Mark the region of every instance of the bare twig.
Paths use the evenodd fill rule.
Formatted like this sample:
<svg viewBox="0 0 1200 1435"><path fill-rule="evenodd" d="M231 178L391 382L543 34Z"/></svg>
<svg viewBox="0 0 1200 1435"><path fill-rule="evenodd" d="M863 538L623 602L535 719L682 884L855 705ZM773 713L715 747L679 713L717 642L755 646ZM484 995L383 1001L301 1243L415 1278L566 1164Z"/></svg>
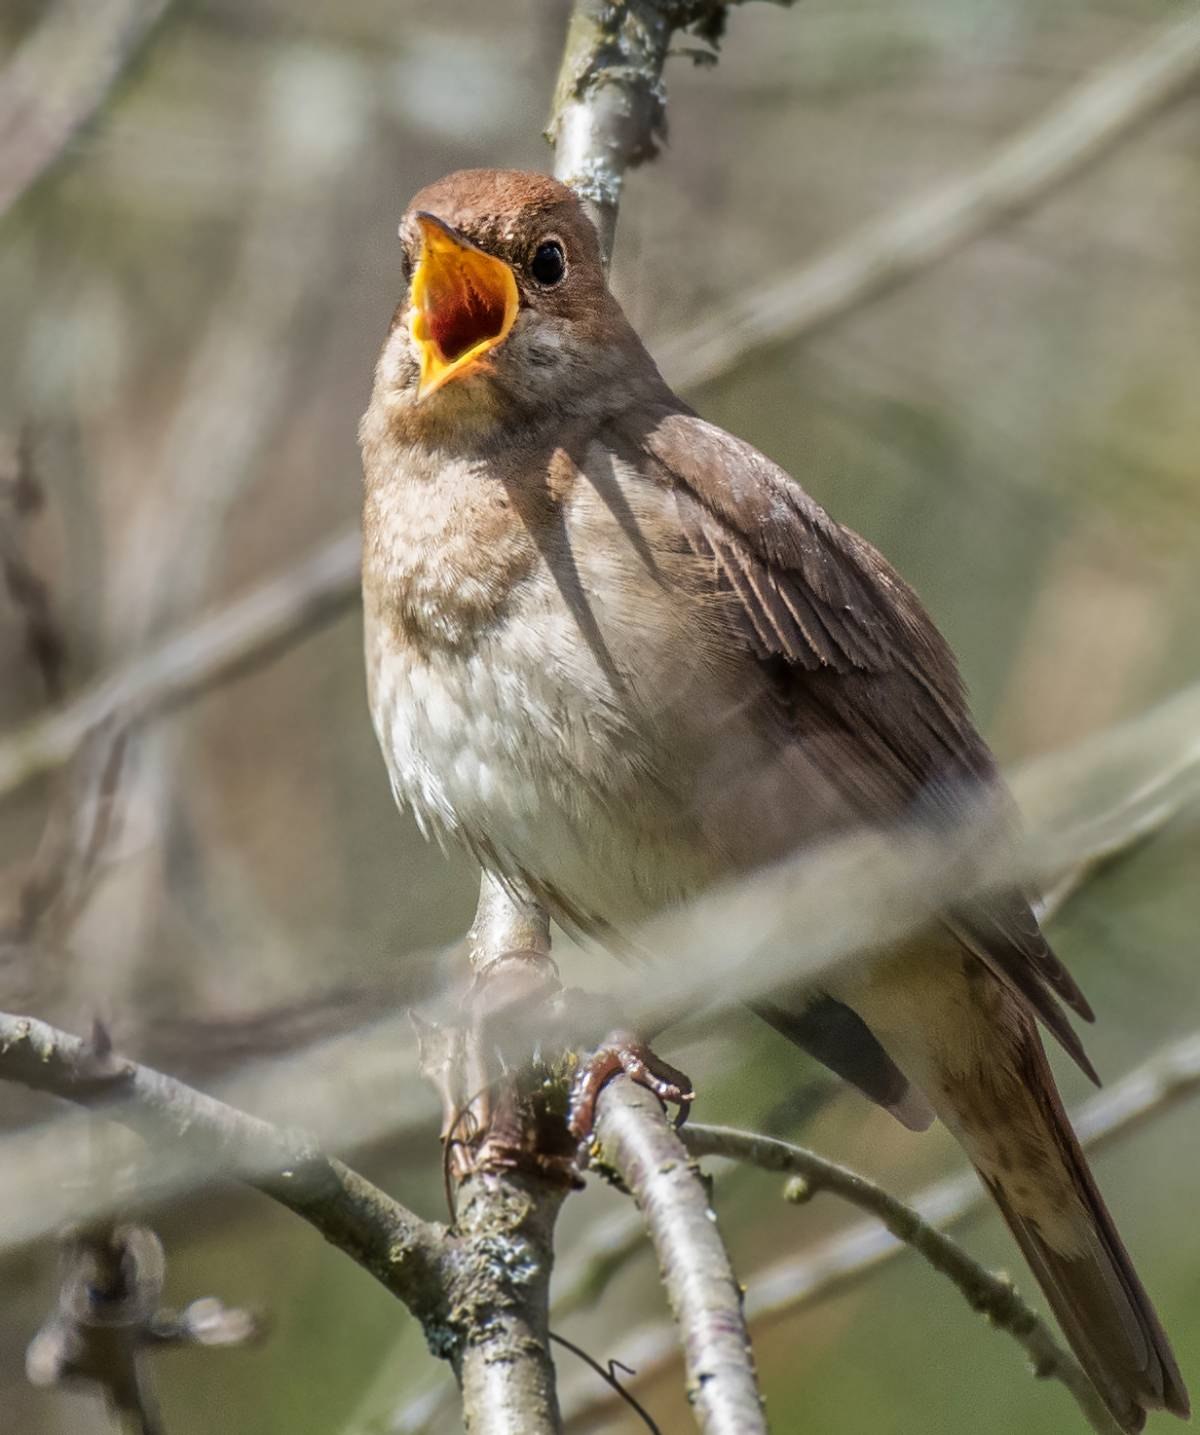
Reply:
<svg viewBox="0 0 1200 1435"><path fill-rule="evenodd" d="M613 1390L615 1394L637 1414L651 1435L662 1435L661 1429L642 1405L621 1383L620 1376L631 1376L637 1374L617 1361L609 1360L607 1367L602 1365L584 1349L557 1332L550 1331L551 1340L569 1350L587 1365Z"/></svg>
<svg viewBox="0 0 1200 1435"><path fill-rule="evenodd" d="M68 706L0 740L0 797L67 762L93 727L112 718L129 725L165 713L262 664L349 609L358 601L359 539L356 530L338 536L297 563L211 615L171 635L76 697Z"/></svg>
<svg viewBox="0 0 1200 1435"><path fill-rule="evenodd" d="M689 1399L700 1429L708 1435L753 1435L766 1427L742 1305L742 1292L734 1275L703 1184L656 1097L623 1075L607 1083L598 1100L595 1145L600 1160L617 1172L638 1203L657 1253L660 1272L682 1338Z"/></svg>
<svg viewBox="0 0 1200 1435"><path fill-rule="evenodd" d="M1192 12L1158 30L1149 43L1086 82L1046 116L969 175L896 212L839 244L827 257L787 274L749 296L711 312L702 323L658 346L660 364L670 381L684 387L698 387L732 371L747 357L822 329L923 273L976 238L1027 211L1134 133L1139 125L1193 91L1200 72L1200 14Z"/></svg>
<svg viewBox="0 0 1200 1435"><path fill-rule="evenodd" d="M853 1224L822 1242L759 1271L747 1281L745 1299L746 1318L756 1331L859 1283L909 1247L877 1219ZM1151 1059L1081 1105L1072 1115L1072 1123L1085 1147L1094 1152L1129 1136L1200 1093L1200 1033L1194 1033L1158 1051ZM928 1186L904 1204L928 1226L941 1229L951 1228L989 1205L985 1194L974 1172L969 1171ZM638 1381L652 1380L678 1360L675 1333L670 1323L662 1322L636 1330L621 1344L620 1359L638 1371ZM612 1413L613 1404L606 1395L563 1401L569 1429L585 1430Z"/></svg>
<svg viewBox="0 0 1200 1435"><path fill-rule="evenodd" d="M67 153L74 142L95 117L134 58L141 51L173 0L95 0L85 5L60 0L48 12L0 74L0 219Z"/></svg>
<svg viewBox="0 0 1200 1435"><path fill-rule="evenodd" d="M634 1194L654 1242L663 1279L684 1346L689 1392L699 1427L710 1435L750 1435L766 1429L740 1293L698 1172L689 1163L656 1098L623 1076L609 1082L598 1099L595 1142ZM665 130L666 108L661 75L675 31L694 25L713 44L720 37L726 6L718 0L636 0L617 7L604 0L575 0L547 135L555 149L555 175L577 191L596 227L605 264L610 260L625 170L654 156ZM485 876L480 909L484 915L488 880Z"/></svg>
<svg viewBox="0 0 1200 1435"><path fill-rule="evenodd" d="M1058 1343L1049 1327L1019 1295L1011 1281L986 1270L950 1238L922 1219L918 1212L865 1177L801 1147L773 1138L722 1127L694 1126L683 1131L684 1144L693 1156L723 1156L796 1177L785 1194L797 1205L826 1190L876 1216L894 1237L917 1251L936 1270L950 1278L973 1309L986 1316L993 1325L1011 1334L1027 1353L1037 1377L1058 1379L1070 1392L1090 1426L1101 1435L1119 1435L1118 1428L1076 1359Z"/></svg>

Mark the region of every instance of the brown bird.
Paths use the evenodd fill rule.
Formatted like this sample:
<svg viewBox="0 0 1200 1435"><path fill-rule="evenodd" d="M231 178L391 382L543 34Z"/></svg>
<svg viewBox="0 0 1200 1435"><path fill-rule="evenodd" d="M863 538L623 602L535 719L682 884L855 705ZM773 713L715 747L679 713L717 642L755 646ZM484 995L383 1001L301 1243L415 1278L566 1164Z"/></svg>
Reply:
<svg viewBox="0 0 1200 1435"><path fill-rule="evenodd" d="M669 904L829 835L909 820L952 821L983 794L1003 800L997 767L970 716L953 655L912 591L870 544L829 517L792 478L747 443L702 420L669 389L608 288L595 231L570 190L539 174L478 170L456 173L418 192L401 226L405 283L360 432L365 467L364 586L369 703L396 797L430 835L464 844L499 878L522 883L564 925L607 941ZM919 941L823 978L820 990L778 992L758 1009L777 1028L915 1129L940 1116L959 1139L999 1206L1080 1360L1124 1431L1138 1431L1153 1407L1188 1414L1188 1399L1172 1350L1071 1131L1036 1028L1039 1019L1094 1077L1062 1007L1092 1019L1085 998L1045 941L1026 896L1015 890L953 905Z"/></svg>

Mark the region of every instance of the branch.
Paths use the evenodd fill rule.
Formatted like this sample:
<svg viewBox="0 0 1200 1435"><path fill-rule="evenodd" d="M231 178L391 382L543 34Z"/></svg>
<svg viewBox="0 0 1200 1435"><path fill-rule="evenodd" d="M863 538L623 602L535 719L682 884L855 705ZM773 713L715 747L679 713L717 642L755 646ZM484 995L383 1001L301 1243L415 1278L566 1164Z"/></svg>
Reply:
<svg viewBox="0 0 1200 1435"><path fill-rule="evenodd" d="M860 231L822 259L787 274L753 294L710 313L702 323L658 346L660 364L671 383L692 389L733 372L746 358L826 328L886 293L914 279L983 234L1017 218L1132 135L1142 123L1192 92L1200 72L1200 14L1192 13L1158 31L1148 45L1086 81L1046 117L997 152L983 167Z"/></svg>
<svg viewBox="0 0 1200 1435"><path fill-rule="evenodd" d="M26 1354L26 1373L36 1386L85 1385L102 1389L110 1409L141 1435L162 1435L162 1422L144 1358L150 1350L188 1346L227 1346L243 1344L259 1334L259 1322L247 1312L227 1308L214 1298L200 1298L178 1313L160 1308L165 1274L165 1257L156 1234L144 1226L113 1226L111 1222L76 1234L65 1249L60 1288L54 1310L32 1341Z"/></svg>
<svg viewBox="0 0 1200 1435"><path fill-rule="evenodd" d="M343 533L296 564L206 618L179 630L78 695L66 706L0 740L0 797L68 762L93 728L114 718L126 725L164 714L261 665L348 610L358 601L359 538L356 530Z"/></svg>
<svg viewBox="0 0 1200 1435"><path fill-rule="evenodd" d="M16 53L0 77L0 219L62 159L74 141L95 118L128 66L144 47L171 4L171 0L94 0L87 5L60 3L53 7Z"/></svg>
<svg viewBox="0 0 1200 1435"><path fill-rule="evenodd" d="M855 1285L909 1247L875 1219L854 1224L817 1245L759 1271L747 1282L745 1300L746 1317L757 1331ZM1193 1033L1159 1051L1151 1059L1081 1105L1070 1119L1085 1149L1099 1151L1168 1113L1180 1102L1200 1095L1200 1032ZM929 1227L950 1228L989 1205L973 1170L926 1187L904 1205ZM668 1323L655 1323L630 1334L619 1353L621 1360L638 1371L638 1382L653 1380L677 1360L674 1332ZM606 1394L563 1402L570 1429L582 1430L611 1415L613 1403Z"/></svg>
<svg viewBox="0 0 1200 1435"><path fill-rule="evenodd" d="M1060 1346L1049 1327L1019 1295L1011 1281L984 1268L950 1238L922 1219L918 1212L869 1179L801 1147L774 1138L720 1127L694 1126L684 1131L684 1144L693 1156L723 1156L796 1177L785 1194L790 1201L799 1205L821 1191L829 1191L877 1217L896 1239L920 1253L934 1269L951 1279L973 1310L985 1315L995 1327L1009 1332L1030 1357L1035 1376L1059 1380L1070 1392L1090 1426L1101 1435L1119 1435L1119 1431L1089 1379L1070 1353Z"/></svg>
<svg viewBox="0 0 1200 1435"><path fill-rule="evenodd" d="M301 1135L289 1133L193 1089L164 1074L115 1056L33 1018L0 1013L0 1077L95 1110L140 1134L151 1146L181 1147L210 1178L223 1174L241 1179L299 1215L396 1295L430 1332L444 1330L447 1317L443 1290L446 1235L442 1228L426 1222Z"/></svg>
<svg viewBox="0 0 1200 1435"><path fill-rule="evenodd" d="M613 1167L633 1195L647 1225L657 1255L661 1277L683 1340L688 1396L699 1427L708 1435L765 1435L766 1427L742 1305L742 1292L732 1270L705 1187L677 1134L668 1126L659 1100L623 1075L607 1083L598 1100L594 1143L602 1164Z"/></svg>

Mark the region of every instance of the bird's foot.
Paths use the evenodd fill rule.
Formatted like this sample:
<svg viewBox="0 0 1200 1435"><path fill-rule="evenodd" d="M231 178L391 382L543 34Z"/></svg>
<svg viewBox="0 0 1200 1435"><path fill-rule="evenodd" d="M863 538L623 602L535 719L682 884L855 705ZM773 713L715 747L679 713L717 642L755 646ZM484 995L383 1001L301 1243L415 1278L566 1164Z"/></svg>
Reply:
<svg viewBox="0 0 1200 1435"><path fill-rule="evenodd" d="M616 1075L624 1074L651 1091L667 1106L674 1104L678 1109L674 1125L681 1126L687 1118L695 1093L687 1076L655 1055L651 1049L628 1032L617 1031L610 1034L580 1066L572 1086L569 1111L569 1130L580 1145L581 1152L585 1152L593 1133L598 1098L605 1085Z"/></svg>

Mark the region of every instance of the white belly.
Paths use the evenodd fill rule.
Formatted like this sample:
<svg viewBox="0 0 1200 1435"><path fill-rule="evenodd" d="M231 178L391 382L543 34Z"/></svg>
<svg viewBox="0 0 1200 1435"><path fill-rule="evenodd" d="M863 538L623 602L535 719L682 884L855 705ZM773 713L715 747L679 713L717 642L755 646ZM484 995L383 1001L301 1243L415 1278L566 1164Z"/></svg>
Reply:
<svg viewBox="0 0 1200 1435"><path fill-rule="evenodd" d="M530 621L502 623L469 652L392 647L377 663L372 682L372 714L398 802L412 809L425 835L466 843L510 874L523 873L580 912L620 927L684 897L712 878L711 859L688 816L690 774L654 732L629 727L626 704L615 702L608 680L591 658L568 612L549 608ZM534 662L527 645L535 631L542 659Z"/></svg>

